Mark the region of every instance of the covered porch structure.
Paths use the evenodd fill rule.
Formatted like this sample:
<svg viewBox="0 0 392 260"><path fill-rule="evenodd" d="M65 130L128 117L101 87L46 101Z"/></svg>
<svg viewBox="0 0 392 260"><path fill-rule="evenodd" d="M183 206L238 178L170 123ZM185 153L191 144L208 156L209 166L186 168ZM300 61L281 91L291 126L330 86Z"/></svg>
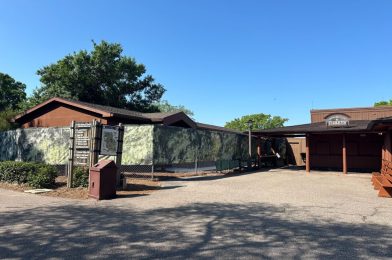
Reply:
<svg viewBox="0 0 392 260"><path fill-rule="evenodd" d="M332 170L338 170L345 174L350 171L357 172L372 172L381 170L383 160L392 161L391 145L392 135L392 118L383 118L375 120L360 120L350 121L350 124L343 127L332 127L323 122L277 128L273 129L256 130L251 133L259 138L274 137L289 137L302 138L306 140L306 146L304 159L306 171L309 172L313 169Z"/></svg>

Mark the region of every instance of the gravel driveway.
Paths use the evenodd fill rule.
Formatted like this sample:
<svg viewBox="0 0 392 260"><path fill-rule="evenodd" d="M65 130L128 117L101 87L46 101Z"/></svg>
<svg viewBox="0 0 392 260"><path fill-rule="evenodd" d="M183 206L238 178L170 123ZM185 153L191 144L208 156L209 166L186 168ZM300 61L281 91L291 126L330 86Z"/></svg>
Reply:
<svg viewBox="0 0 392 260"><path fill-rule="evenodd" d="M363 258L392 258L392 199L378 198L370 183L370 175L362 174L343 175L336 173L323 173L315 172L308 174L302 171L280 170L271 170L225 178L217 177L192 178L163 182L163 189L149 195L136 197L124 197L109 201L78 201L0 190L0 258L24 258L28 259L49 258L177 258L247 258Z"/></svg>

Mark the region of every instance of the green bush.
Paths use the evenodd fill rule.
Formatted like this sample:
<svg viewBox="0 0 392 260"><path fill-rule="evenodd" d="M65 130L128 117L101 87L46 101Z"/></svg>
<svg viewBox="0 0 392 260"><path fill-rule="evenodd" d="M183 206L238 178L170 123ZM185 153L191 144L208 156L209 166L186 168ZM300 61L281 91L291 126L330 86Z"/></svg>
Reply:
<svg viewBox="0 0 392 260"><path fill-rule="evenodd" d="M31 175L35 174L37 169L37 164L29 162L20 162L10 161L6 161L4 162L0 162L0 181L12 183L16 183L20 184L23 183L27 183L28 177Z"/></svg>
<svg viewBox="0 0 392 260"><path fill-rule="evenodd" d="M25 162L6 161L4 162L0 162L0 181L19 184L26 183L33 187L38 188L46 188L50 187L55 183L55 179L58 173L55 167L41 163Z"/></svg>
<svg viewBox="0 0 392 260"><path fill-rule="evenodd" d="M27 182L31 187L38 188L47 188L52 187L55 183L55 179L58 174L56 168L50 165L40 164L37 165L37 170L34 174L30 174L28 177Z"/></svg>
<svg viewBox="0 0 392 260"><path fill-rule="evenodd" d="M75 167L74 170L73 180L73 184L72 187L88 187L89 175L89 169L86 167Z"/></svg>

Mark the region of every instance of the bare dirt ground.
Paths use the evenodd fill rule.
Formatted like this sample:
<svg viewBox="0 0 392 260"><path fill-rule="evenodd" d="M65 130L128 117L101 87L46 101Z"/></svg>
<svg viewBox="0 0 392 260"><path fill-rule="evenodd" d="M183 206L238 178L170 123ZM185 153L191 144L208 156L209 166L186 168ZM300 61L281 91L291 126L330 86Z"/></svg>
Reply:
<svg viewBox="0 0 392 260"><path fill-rule="evenodd" d="M392 199L378 198L371 185L369 174L349 174L345 176L339 173L327 172L312 172L308 174L303 171L277 169L252 173L235 174L229 177L211 176L180 178L162 181L159 189L149 194L135 194L105 201L85 200L75 200L28 194L0 189L0 258L32 259L43 258L117 258L121 259L138 258L159 258L182 259L186 258L255 259L392 259Z"/></svg>
<svg viewBox="0 0 392 260"><path fill-rule="evenodd" d="M88 189L83 187L71 188L66 188L66 182L67 180L65 176L60 176L56 178L56 183L54 188L53 186L53 190L45 193L41 193L38 195L45 196L74 199L84 200L89 198L88 195ZM160 188L160 182L151 180L143 179L127 179L128 184L127 187L124 191L122 188L117 190L117 195L120 197L125 197L133 195L145 195L150 194ZM8 183L0 182L0 188L10 190L22 192L26 190L34 189L24 184L12 184Z"/></svg>

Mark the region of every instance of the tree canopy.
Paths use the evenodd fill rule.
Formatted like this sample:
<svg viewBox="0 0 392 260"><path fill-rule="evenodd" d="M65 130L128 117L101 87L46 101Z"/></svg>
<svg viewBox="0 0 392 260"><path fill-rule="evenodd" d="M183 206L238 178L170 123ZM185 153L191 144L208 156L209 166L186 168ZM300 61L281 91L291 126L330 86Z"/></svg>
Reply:
<svg viewBox="0 0 392 260"><path fill-rule="evenodd" d="M182 105L177 105L179 106L173 105L171 105L167 100L163 100L155 105L157 106L157 107L159 111L164 112L182 111L190 117L193 117L194 115L193 111L192 111L184 106Z"/></svg>
<svg viewBox="0 0 392 260"><path fill-rule="evenodd" d="M120 44L103 41L98 44L93 41L93 50L89 52L84 50L68 55L55 63L44 67L37 71L42 85L34 91L30 100L30 105L35 105L53 97L61 97L99 104L135 110L145 112L154 112L158 110L154 103L159 102L166 89L160 84L155 82L154 78L150 75L145 75L146 69L143 64L138 64L134 58L122 55L123 50Z"/></svg>
<svg viewBox="0 0 392 260"><path fill-rule="evenodd" d="M381 101L374 103L374 105L375 107L380 106L392 106L392 99L388 100L390 101Z"/></svg>
<svg viewBox="0 0 392 260"><path fill-rule="evenodd" d="M25 94L26 85L22 83L17 81L13 78L7 74L1 73L0 71L0 111L9 110L16 110L20 109L21 104L26 98L26 92Z"/></svg>
<svg viewBox="0 0 392 260"><path fill-rule="evenodd" d="M252 130L261 129L267 129L280 127L284 126L284 123L288 121L288 119L280 117L281 116L272 116L268 114L259 113L261 114L256 114L246 115L228 122L225 125L226 128L234 129L240 131L245 131L249 129L247 123L250 119L251 120L253 121Z"/></svg>

